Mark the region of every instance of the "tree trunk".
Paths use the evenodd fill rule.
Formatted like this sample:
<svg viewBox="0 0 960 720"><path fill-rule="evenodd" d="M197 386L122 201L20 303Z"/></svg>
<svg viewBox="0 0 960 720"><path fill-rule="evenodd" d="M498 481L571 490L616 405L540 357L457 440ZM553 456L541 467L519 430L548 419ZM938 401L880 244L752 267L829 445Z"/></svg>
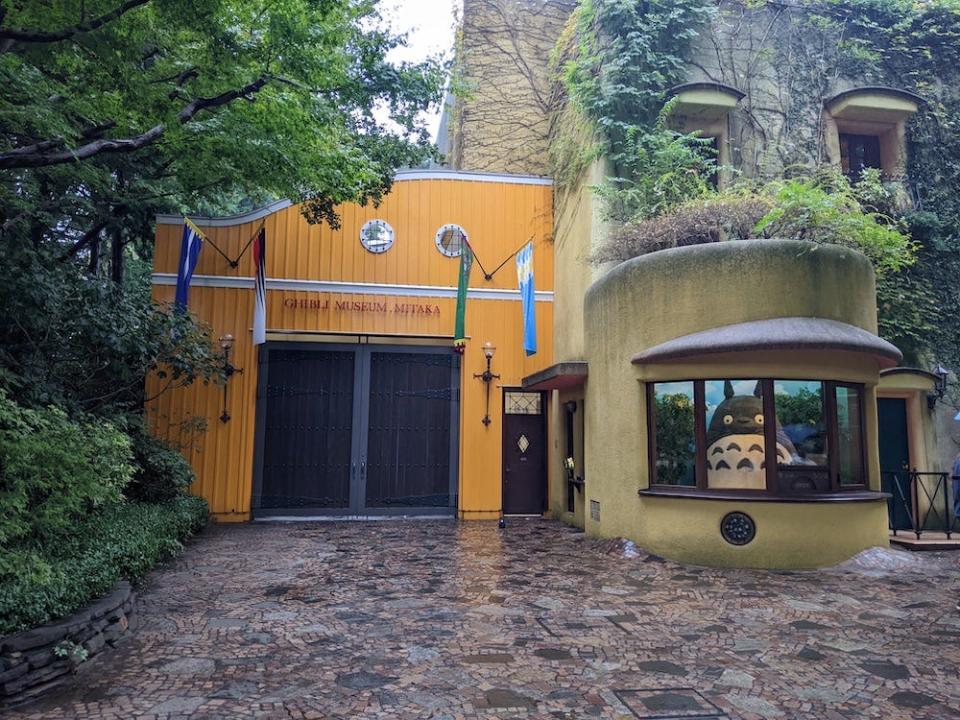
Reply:
<svg viewBox="0 0 960 720"><path fill-rule="evenodd" d="M118 284L122 283L123 279L123 246L122 231L119 226L115 226L112 231L111 260L111 277L113 281Z"/></svg>
<svg viewBox="0 0 960 720"><path fill-rule="evenodd" d="M88 272L91 275L97 275L99 272L101 244L101 238L99 234L90 242Z"/></svg>

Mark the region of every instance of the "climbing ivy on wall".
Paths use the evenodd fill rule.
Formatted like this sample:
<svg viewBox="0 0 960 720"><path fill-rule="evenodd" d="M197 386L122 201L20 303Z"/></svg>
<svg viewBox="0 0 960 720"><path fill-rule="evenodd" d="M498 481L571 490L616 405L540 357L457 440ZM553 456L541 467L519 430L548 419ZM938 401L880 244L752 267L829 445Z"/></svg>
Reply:
<svg viewBox="0 0 960 720"><path fill-rule="evenodd" d="M558 44L554 58L572 107L557 124L561 131L554 134L554 175L563 184L575 180L579 172L599 154L597 144L581 142L588 135L599 138L599 147L614 173L599 189L609 216L621 221L654 214L687 197L703 193L712 170L712 154L701 140L669 130L662 121L665 91L684 80L692 40L708 25L715 12L715 4L704 0L581 0ZM584 129L584 121L591 125L591 132Z"/></svg>
<svg viewBox="0 0 960 720"><path fill-rule="evenodd" d="M827 162L821 129L823 101L846 86L885 85L916 92L929 102L907 126L908 176L897 184L899 200L866 211L880 211L910 235L918 258L916 263L880 277L878 292L881 333L905 350L911 362L927 361L932 354L956 370L960 364L960 0L770 0L581 0L555 53L562 89L581 119L589 123L613 172L597 189L615 220L634 221L657 217L692 199L713 197L714 192L702 183L664 186L664 178L707 177L713 161L693 137L674 132L661 123L668 88L687 81L707 79L734 85L748 94L738 107L738 128L730 139L738 191L782 176L815 176L817 165ZM595 147L576 153L572 141L553 163L561 185L572 182L597 153ZM583 124L555 122L554 144L563 147L564 130L572 124L583 137ZM777 86L772 94L764 83Z"/></svg>
<svg viewBox="0 0 960 720"><path fill-rule="evenodd" d="M838 57L844 75L862 78L863 84L874 83L910 90L927 99L927 105L907 124L907 170L905 184L910 196L909 208L899 214L918 250L917 262L897 275L878 281L880 331L904 350L908 360L918 364L924 355L933 355L955 370L960 370L960 169L960 2L953 0L914 2L907 0L833 0L819 10L827 25L842 35Z"/></svg>
<svg viewBox="0 0 960 720"><path fill-rule="evenodd" d="M577 51L564 67L564 83L572 98L601 128L609 141L613 161L617 162L625 141L634 129L653 126L663 105L665 91L685 78L692 39L708 24L715 13L715 3L702 0L582 0L575 13Z"/></svg>

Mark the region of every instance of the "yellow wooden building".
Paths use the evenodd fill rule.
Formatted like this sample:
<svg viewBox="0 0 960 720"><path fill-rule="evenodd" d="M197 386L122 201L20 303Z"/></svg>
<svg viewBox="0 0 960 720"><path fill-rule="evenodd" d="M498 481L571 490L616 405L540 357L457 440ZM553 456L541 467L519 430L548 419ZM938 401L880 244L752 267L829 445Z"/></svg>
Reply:
<svg viewBox="0 0 960 720"><path fill-rule="evenodd" d="M207 237L189 291L189 311L212 328L213 337L234 336L227 362L239 370L223 385L197 383L161 394L147 409L156 432L182 445L198 477L191 491L207 499L217 521L236 521L275 516L449 515L464 518L496 518L502 513L541 513L548 498L546 452L546 402L540 393L520 392L521 379L552 364L553 317L552 186L546 178L430 170L399 172L393 189L379 207L343 206L341 228L307 224L296 205L284 200L247 215L225 218L191 218ZM157 226L152 293L159 303L173 299L184 218L178 216L160 216ZM523 326L514 253L529 240L533 245L538 352L528 358L523 349ZM266 231L267 343L252 344L254 265L250 251L232 265L261 225ZM467 302L465 351L462 356L453 351L456 290L463 234L476 254ZM480 376L488 367L484 345L493 349L489 383ZM154 395L166 380L150 377L147 396Z"/></svg>

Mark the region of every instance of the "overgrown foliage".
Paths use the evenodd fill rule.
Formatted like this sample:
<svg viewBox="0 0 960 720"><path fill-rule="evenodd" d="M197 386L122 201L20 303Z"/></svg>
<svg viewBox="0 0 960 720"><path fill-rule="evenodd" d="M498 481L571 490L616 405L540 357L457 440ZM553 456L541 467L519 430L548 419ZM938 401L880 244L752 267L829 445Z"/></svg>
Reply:
<svg viewBox="0 0 960 720"><path fill-rule="evenodd" d="M652 0L644 3L633 0L581 0L555 53L554 60L562 75L563 87L575 111L593 123L593 131L579 131L580 136L600 137L578 151L552 152L553 172L562 184L574 181L585 166L602 153L613 174L595 189L604 200L605 215L618 222L646 219L684 200L706 194L715 171L715 154L709 144L696 136L678 132L665 125L671 107L664 107L666 90L683 80L691 42L715 14L715 6L702 0ZM555 134L553 145L565 148L563 132Z"/></svg>
<svg viewBox="0 0 960 720"><path fill-rule="evenodd" d="M591 261L596 264L617 263L642 255L671 248L755 237L757 224L772 208L772 198L767 194L742 192L684 202L666 213L635 222L626 223L616 228L591 256Z"/></svg>
<svg viewBox="0 0 960 720"><path fill-rule="evenodd" d="M593 123L613 172L596 190L612 220L626 225L594 259L606 262L666 247L730 237L786 235L855 246L868 254L877 266L880 333L903 349L909 363L926 363L932 353L952 367L960 367L960 295L954 289L960 270L960 156L960 5L955 2L914 2L910 0L828 0L806 3L775 3L762 0L687 0L677 3L630 0L581 0L573 23L557 48L566 97ZM817 171L828 159L822 126L823 106L830 97L850 85L888 85L917 93L928 101L907 127L907 177L866 178L873 197L825 182ZM741 186L759 185L761 190L715 193L703 185L714 171L709 154L657 117L669 114L668 88L691 79L732 84L749 94L738 106L729 148ZM580 181L579 172L591 158L558 153L556 173L562 182Z"/></svg>
<svg viewBox="0 0 960 720"><path fill-rule="evenodd" d="M91 419L85 422L74 422L63 411L54 407L38 410L22 408L0 390L0 508L0 548L9 549L15 545L62 541L73 532L76 523L106 506L122 501L122 491L134 473L130 440L123 432L108 422Z"/></svg>
<svg viewBox="0 0 960 720"><path fill-rule="evenodd" d="M168 501L184 493L195 479L194 472L183 456L161 440L153 436L142 426L131 428L132 447L135 469L130 482L123 492L130 499L148 502L161 502Z"/></svg>
<svg viewBox="0 0 960 720"><path fill-rule="evenodd" d="M0 636L56 620L80 609L93 600L105 594L119 580L137 581L155 565L179 552L185 539L203 527L207 516L207 505L201 498L180 496L164 503L117 503L78 519L70 534L55 540L39 539L3 548L0 558Z"/></svg>
<svg viewBox="0 0 960 720"><path fill-rule="evenodd" d="M715 14L715 4L701 0L581 0L574 16L576 49L563 68L565 86L569 95L600 128L608 143L609 159L616 165L630 159L632 148L643 142L637 133L653 128L663 105L665 91L684 80L691 42Z"/></svg>
<svg viewBox="0 0 960 720"><path fill-rule="evenodd" d="M631 222L655 217L688 200L707 197L713 194L711 179L717 171L714 152L710 141L693 134L685 134L671 129L665 124L673 104L669 101L650 130L634 126L625 128L617 165L617 174L595 188L597 195L603 200L605 217L616 222Z"/></svg>
<svg viewBox="0 0 960 720"><path fill-rule="evenodd" d="M798 179L791 179L774 182L767 189L772 198L772 209L755 225L755 233L762 237L788 237L821 243L844 245L860 251L872 260L878 274L900 271L914 262L913 248L901 225L891 217L869 209L863 201L867 198L875 198L882 194L878 174L863 178L858 184L852 185L841 174L821 172L817 177Z"/></svg>
<svg viewBox="0 0 960 720"><path fill-rule="evenodd" d="M661 249L729 240L776 237L801 239L819 243L843 245L860 251L872 260L879 276L885 277L909 267L914 260L914 250L902 224L869 204L886 196L877 174L868 174L860 183L853 185L842 175L826 170L812 176L775 181L759 187L741 186L725 192L711 193L703 198L686 201L648 219L623 225L598 249L592 259L597 263L617 262Z"/></svg>
<svg viewBox="0 0 960 720"><path fill-rule="evenodd" d="M190 316L151 302L147 267L140 262L121 285L99 275L90 276L72 262L63 262L51 248L34 252L0 243L0 262L6 270L0 275L0 367L0 385L21 403L39 408L55 403L72 415L93 413L107 418L139 412L144 400L144 380L147 373L158 369L164 376L165 389L199 380L216 381L223 367L207 329L196 324Z"/></svg>

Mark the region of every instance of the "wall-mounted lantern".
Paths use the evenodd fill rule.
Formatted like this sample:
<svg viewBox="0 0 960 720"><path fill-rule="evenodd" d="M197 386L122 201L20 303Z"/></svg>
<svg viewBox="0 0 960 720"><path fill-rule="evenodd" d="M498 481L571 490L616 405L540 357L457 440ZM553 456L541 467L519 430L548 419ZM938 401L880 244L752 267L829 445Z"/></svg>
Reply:
<svg viewBox="0 0 960 720"><path fill-rule="evenodd" d="M482 373L474 374L475 378L480 379L486 384L486 412L482 422L485 426L489 426L491 423L489 412L490 404L490 384L493 379L499 379L500 375L491 372L491 362L497 348L489 341L483 344L483 351L486 361L486 370Z"/></svg>
<svg viewBox="0 0 960 720"><path fill-rule="evenodd" d="M934 392L928 393L927 398L929 410L934 409L938 400L942 399L945 393L950 371L939 362L932 368L932 373L935 377Z"/></svg>
<svg viewBox="0 0 960 720"><path fill-rule="evenodd" d="M223 410L219 419L224 423L228 422L231 418L228 409L228 387L230 378L236 373L242 373L244 369L235 367L230 360L230 354L235 341L234 336L230 334L225 334L219 338L219 343L223 353L223 370L225 377L223 392Z"/></svg>

